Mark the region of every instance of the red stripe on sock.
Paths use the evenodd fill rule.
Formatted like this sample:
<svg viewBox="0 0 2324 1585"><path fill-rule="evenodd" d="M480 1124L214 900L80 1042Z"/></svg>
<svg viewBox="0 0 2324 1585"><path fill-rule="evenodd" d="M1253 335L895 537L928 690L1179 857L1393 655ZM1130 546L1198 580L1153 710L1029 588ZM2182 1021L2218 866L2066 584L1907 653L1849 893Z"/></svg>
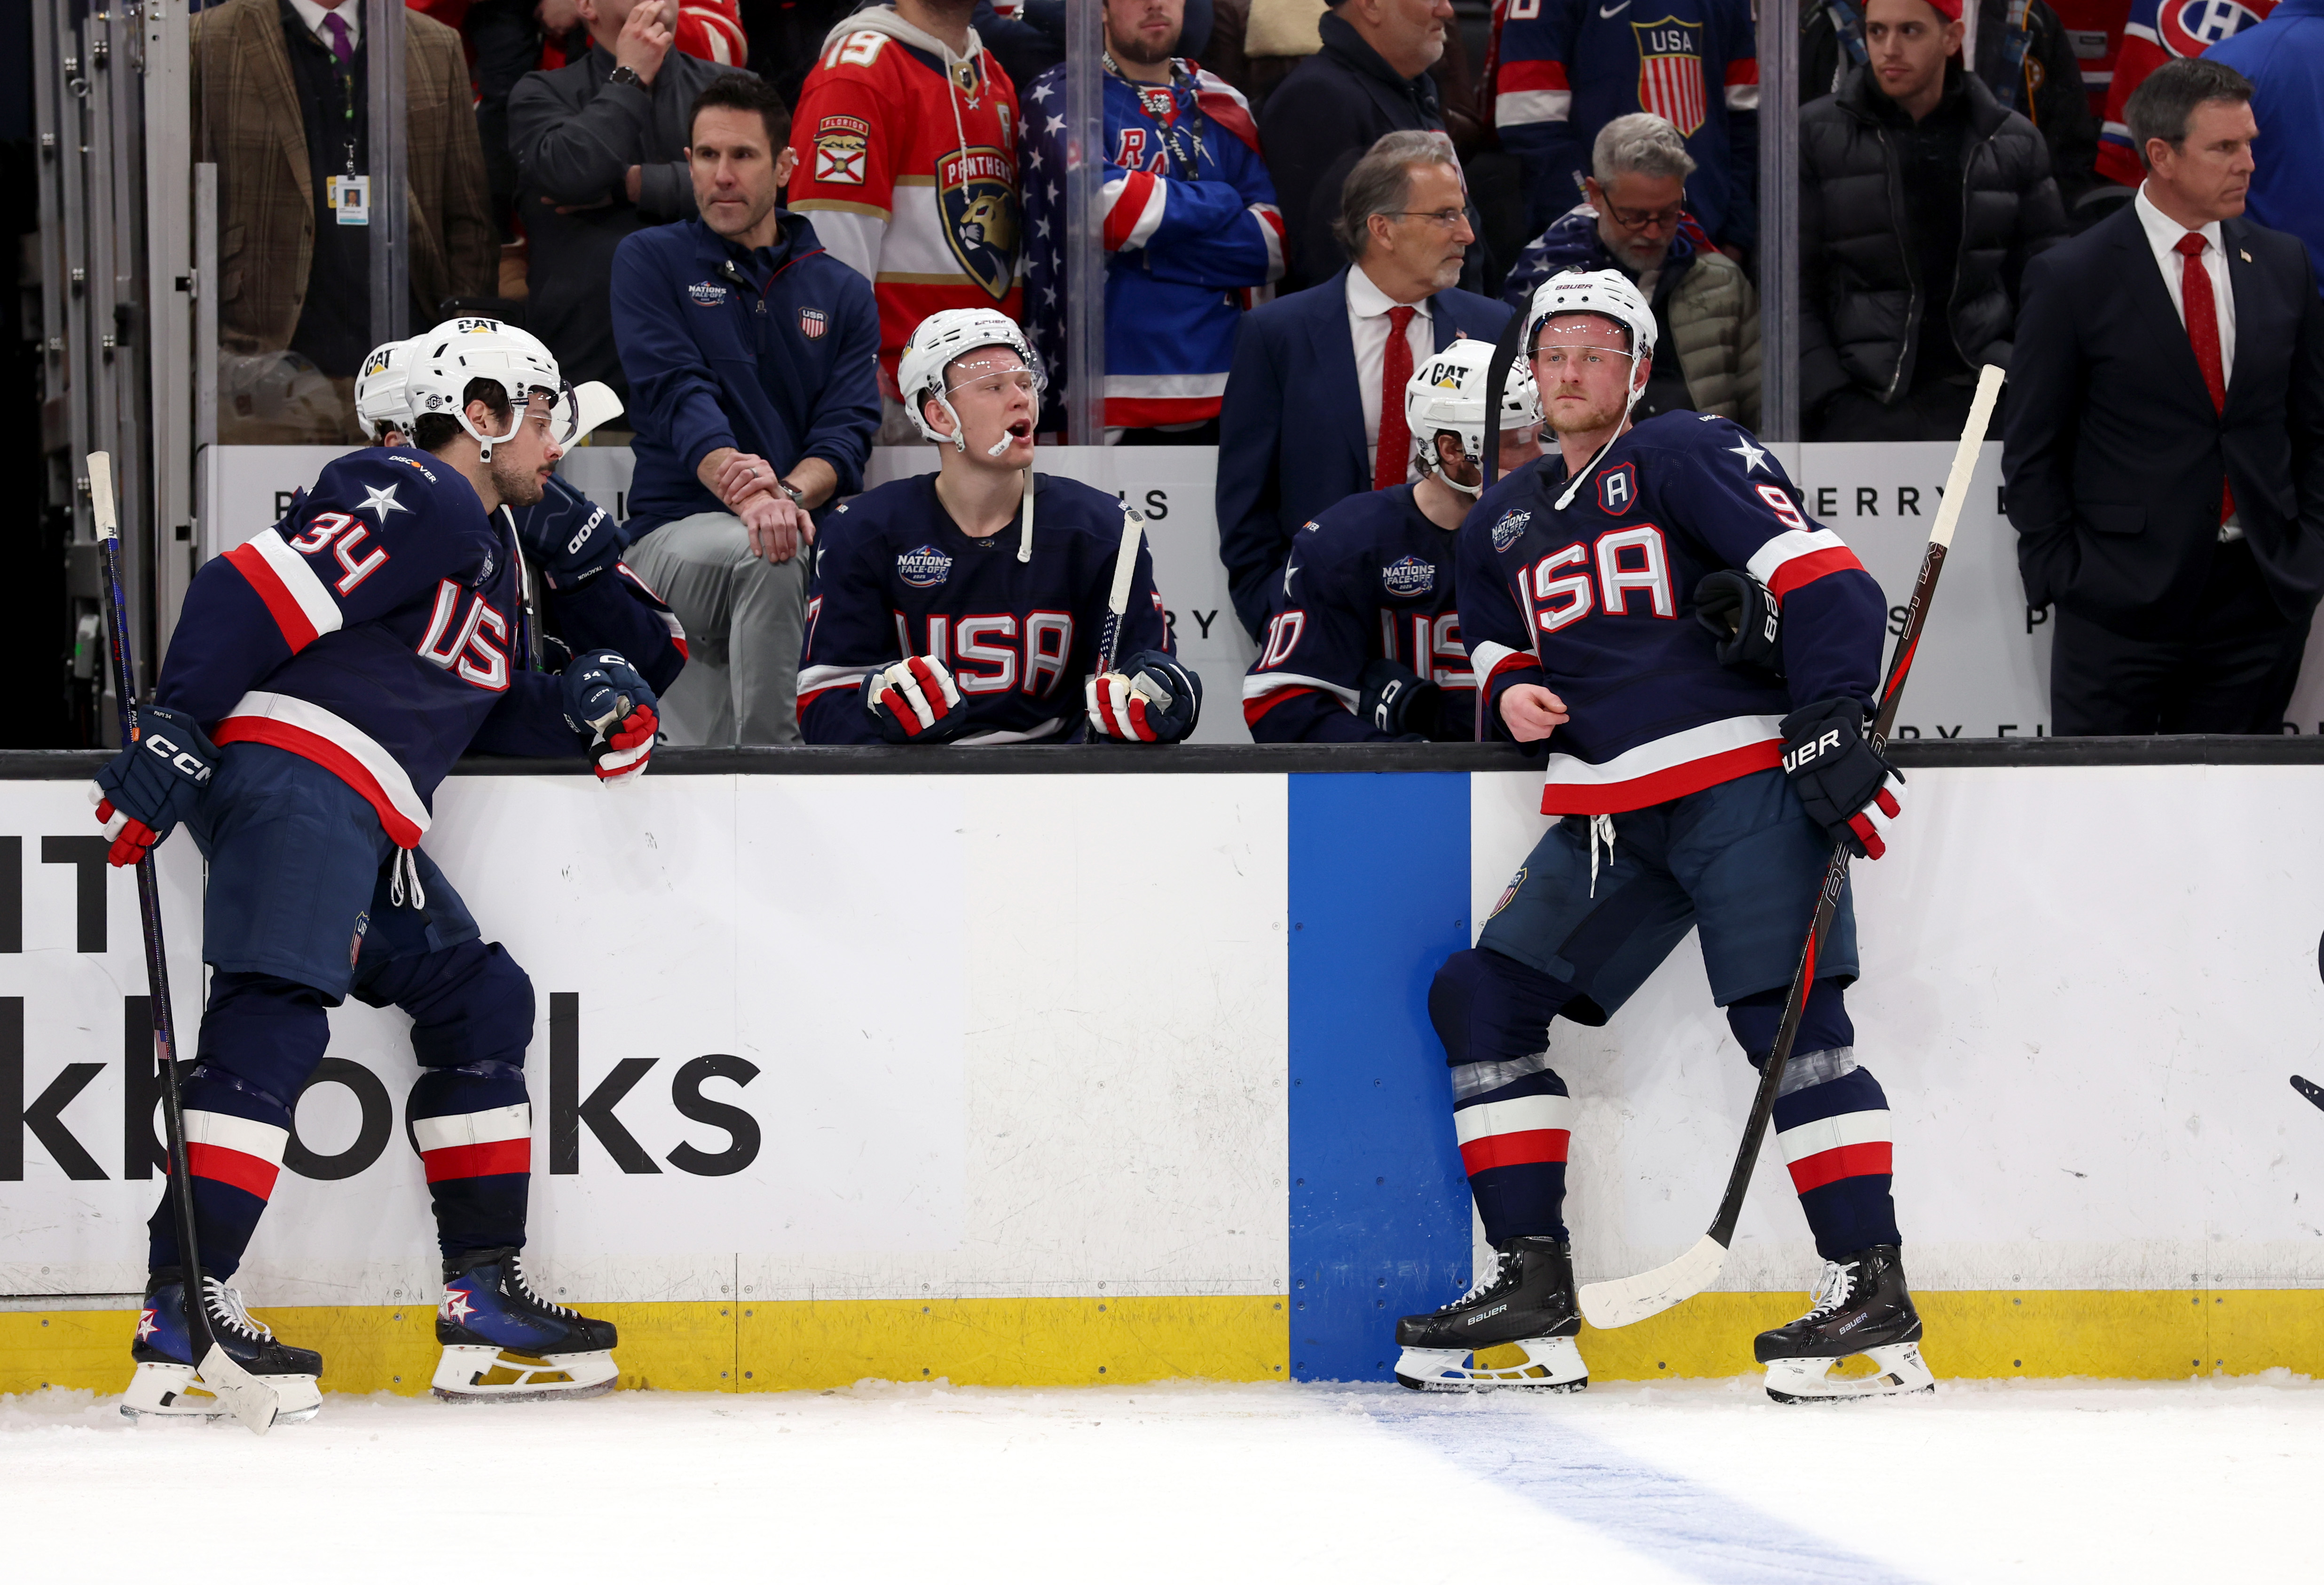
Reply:
<svg viewBox="0 0 2324 1585"><path fill-rule="evenodd" d="M1471 1175L1493 1166L1566 1162L1568 1155L1570 1129L1536 1129L1486 1136L1460 1146L1465 1173Z"/></svg>
<svg viewBox="0 0 2324 1585"><path fill-rule="evenodd" d="M1893 1145L1889 1141L1877 1141L1841 1147L1814 1154L1790 1164L1790 1172L1797 1193L1803 1193L1844 1178L1859 1175L1893 1174Z"/></svg>
<svg viewBox="0 0 2324 1585"><path fill-rule="evenodd" d="M477 1176L530 1173L530 1138L516 1138L451 1147L422 1153L426 1178L429 1183Z"/></svg>
<svg viewBox="0 0 2324 1585"><path fill-rule="evenodd" d="M220 1146L189 1140L186 1147L190 1175L227 1184L267 1201L281 1169L262 1158Z"/></svg>

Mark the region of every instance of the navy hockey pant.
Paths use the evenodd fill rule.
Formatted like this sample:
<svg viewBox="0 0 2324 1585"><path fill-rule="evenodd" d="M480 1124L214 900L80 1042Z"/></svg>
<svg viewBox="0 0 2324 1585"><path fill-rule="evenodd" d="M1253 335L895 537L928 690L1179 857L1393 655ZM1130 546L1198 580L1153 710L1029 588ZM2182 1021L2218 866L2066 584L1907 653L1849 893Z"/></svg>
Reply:
<svg viewBox="0 0 2324 1585"><path fill-rule="evenodd" d="M394 849L368 804L322 768L270 746L243 743L226 748L217 779L189 827L210 862L203 953L214 970L193 1066L183 1085L193 1197L204 1268L219 1278L235 1271L272 1193L291 1137L293 1109L328 1046L327 1010L351 994L372 1006L396 1006L412 1017L411 1044L420 1069L406 1109L423 1160L444 1254L523 1244L530 1170L530 1102L521 1067L535 1020L530 980L498 944L485 944L461 898L426 855ZM174 1208L167 1192L149 1224L152 1266L180 1265Z"/></svg>
<svg viewBox="0 0 2324 1585"><path fill-rule="evenodd" d="M1435 976L1429 1009L1452 1067L1456 1134L1480 1215L1491 1243L1527 1235L1568 1236L1562 1212L1575 1105L1549 1060L1549 1024L1559 1016L1591 1026L1605 1024L1692 927L1699 931L1712 992L1755 1066L1772 1051L1785 996L1829 856L1829 839L1802 808L1780 770L1767 770L1613 819L1617 837L1610 858L1600 843L1593 890L1588 821L1569 817L1545 833L1486 923L1477 948L1452 955ZM1784 1079L1773 1122L1820 1253L1834 1259L1877 1243L1899 1243L1891 1189L1892 1138L1886 1097L1870 1072L1857 1065L1843 991L1857 972L1852 910L1843 896Z"/></svg>

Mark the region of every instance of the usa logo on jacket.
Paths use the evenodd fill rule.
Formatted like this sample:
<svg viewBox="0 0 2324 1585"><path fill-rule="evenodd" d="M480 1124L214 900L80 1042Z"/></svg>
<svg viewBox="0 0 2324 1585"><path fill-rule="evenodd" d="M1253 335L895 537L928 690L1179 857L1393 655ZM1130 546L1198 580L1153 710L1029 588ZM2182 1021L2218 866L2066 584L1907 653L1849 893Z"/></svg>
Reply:
<svg viewBox="0 0 2324 1585"><path fill-rule="evenodd" d="M828 327L827 316L823 309L803 307L798 309L798 321L801 333L809 339L822 338L825 334Z"/></svg>

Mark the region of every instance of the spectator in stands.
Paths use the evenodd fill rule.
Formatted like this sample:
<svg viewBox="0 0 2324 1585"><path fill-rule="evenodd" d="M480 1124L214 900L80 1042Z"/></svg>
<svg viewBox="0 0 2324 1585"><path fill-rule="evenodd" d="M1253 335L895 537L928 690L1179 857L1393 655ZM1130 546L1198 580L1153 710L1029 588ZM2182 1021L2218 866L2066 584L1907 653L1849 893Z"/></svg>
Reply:
<svg viewBox="0 0 2324 1585"><path fill-rule="evenodd" d="M1451 0L1339 0L1317 25L1323 47L1296 66L1268 97L1260 117L1261 141L1292 244L1283 285L1288 291L1330 280L1342 256L1334 244L1342 187L1354 165L1387 134L1396 131L1445 132L1446 121L1430 68L1444 52L1447 30L1453 14ZM1463 191L1471 239L1460 284L1474 291L1483 289L1483 249L1473 241L1479 217Z"/></svg>
<svg viewBox="0 0 2324 1585"><path fill-rule="evenodd" d="M2093 186L2098 132L2072 38L2047 0L2026 0L2022 11L2012 0L1979 0L1974 8L1964 8L1964 56L2002 107L2022 112L2043 135L2062 204L2070 213ZM1850 72L1868 62L1862 0L1800 0L1803 19L1801 103L1841 91Z"/></svg>
<svg viewBox="0 0 2324 1585"><path fill-rule="evenodd" d="M1173 59L1180 35L1183 0L1106 0L1105 25L1103 243L1108 252L1103 420L1110 438L1170 444L1216 444L1219 408L1241 314L1284 272L1284 226L1247 105L1240 94L1187 59ZM1051 177L1066 168L1065 125L1043 108L1065 103L1067 68L1059 65L1033 81L1022 158L1028 250L1028 292L1032 344L1051 369L1050 396L1063 395L1065 202Z"/></svg>
<svg viewBox="0 0 2324 1585"><path fill-rule="evenodd" d="M2300 236L2309 252L2311 265L2324 271L2324 0L2282 0L2265 20L2212 46L2203 56L2242 73L2255 86L2251 104L2261 138L2246 211L2254 223Z"/></svg>
<svg viewBox="0 0 2324 1585"><path fill-rule="evenodd" d="M676 741L747 744L797 742L796 678L802 642L812 509L862 488L862 467L880 418L875 375L879 318L868 284L825 251L811 223L777 205L793 167L788 115L777 91L745 73L722 76L698 97L689 138L696 218L636 233L619 244L613 266L612 320L630 382L636 465L629 499L630 567L676 610L693 645L692 662L664 705Z"/></svg>
<svg viewBox="0 0 2324 1585"><path fill-rule="evenodd" d="M813 217L826 249L872 283L881 315L880 374L885 444L926 444L894 389L897 363L913 328L931 313L954 308L994 308L1021 320L1021 291L1017 282L1021 230L1018 182L1019 97L1015 85L970 23L975 0L896 0L868 6L835 24L803 86L794 125L791 207Z"/></svg>
<svg viewBox="0 0 2324 1585"><path fill-rule="evenodd" d="M1351 263L1321 284L1256 309L1241 321L1222 406L1215 498L1222 551L1238 617L1256 639L1266 622L1269 581L1281 576L1290 543L1300 526L1346 495L1416 478L1403 395L1416 364L1461 336L1494 340L1509 317L1508 307L1455 287L1472 235L1452 146L1443 133L1404 130L1380 138L1345 179L1336 236Z"/></svg>
<svg viewBox="0 0 2324 1585"><path fill-rule="evenodd" d="M508 112L511 140L519 168L519 214L529 235L527 327L549 345L568 381L603 380L630 401L607 309L610 273L616 248L626 236L647 226L686 219L696 212L687 159L688 110L701 92L728 69L674 50L675 0L579 0L579 13L593 46L584 58L554 71L530 72L512 90Z"/></svg>
<svg viewBox="0 0 2324 1585"><path fill-rule="evenodd" d="M337 401L287 404L271 425L231 401L221 403L220 431L226 440L324 443L361 440L350 394L355 371L375 341L370 314L369 208L387 197L370 192L367 56L361 8L350 0L224 0L194 16L191 115L198 157L220 166L218 311L221 349L242 359L252 391L273 383L253 370L252 360L277 360L294 386L309 363L330 381ZM406 84L409 263L414 323L432 323L440 300L492 290L497 240L489 217L485 177L459 38L449 27L407 11L402 16Z"/></svg>
<svg viewBox="0 0 2324 1585"><path fill-rule="evenodd" d="M1528 231L1537 234L1572 206L1598 131L1616 116L1643 111L1657 114L1678 127L1697 166L1686 186L1687 206L1722 248L1756 246L1758 78L1751 0L1654 0L1661 18L1588 0L1541 0L1530 12L1502 8L1492 105L1502 145L1519 156L1526 174Z"/></svg>
<svg viewBox="0 0 2324 1585"><path fill-rule="evenodd" d="M1982 81L1960 69L1960 0L1869 0L1865 32L1871 60L1841 93L1815 101L1800 112L1802 408L1810 438L1836 442L1955 439L1965 423L1978 369L1987 362L2007 367L2020 278L2026 261L2065 234L2064 217L2042 137L2022 115L2001 108Z"/></svg>
<svg viewBox="0 0 2324 1585"><path fill-rule="evenodd" d="M2149 172L2133 202L2028 268L2003 434L2007 505L2029 605L2053 606L2050 729L2055 735L2279 732L2324 576L2324 307L2306 251L2298 239L2242 217L2254 164L2251 83L2207 56L2157 67L2127 102L2126 115Z"/></svg>
<svg viewBox="0 0 2324 1585"><path fill-rule="evenodd" d="M1758 425L1760 350L1759 305L1755 290L1738 264L1714 249L1683 207L1684 183L1696 166L1678 129L1662 117L1642 112L1614 118L1600 131L1592 152L1593 175L1584 180L1585 202L1572 209L1526 248L1502 289L1502 299L1522 312L1541 282L1563 271L1618 270L1635 281L1655 310L1658 356L1633 415L1639 420L1669 410L1695 410L1726 417L1755 430Z"/></svg>

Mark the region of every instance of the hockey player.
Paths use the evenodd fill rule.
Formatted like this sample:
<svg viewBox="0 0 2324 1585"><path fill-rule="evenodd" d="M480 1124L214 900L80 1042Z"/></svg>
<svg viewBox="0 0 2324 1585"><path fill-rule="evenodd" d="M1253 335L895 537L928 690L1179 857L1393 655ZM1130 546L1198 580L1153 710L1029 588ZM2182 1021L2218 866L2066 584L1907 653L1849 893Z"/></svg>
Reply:
<svg viewBox="0 0 2324 1585"><path fill-rule="evenodd" d="M1560 450L1487 492L1460 535L1460 619L1492 722L1518 742L1549 742L1543 811L1555 819L1502 895L1472 949L1452 954L1432 984L1429 1011L1452 1065L1453 1125L1495 1263L1462 1301L1398 1322L1399 1377L1408 1387L1575 1388L1586 1384L1566 1225L1561 1214L1573 1108L1547 1049L1553 1018L1602 1025L1690 930L1697 929L1712 993L1755 1064L1769 1054L1834 840L1879 858L1903 788L1862 732L1882 650L1882 593L1838 537L1801 514L1780 465L1738 425L1707 415L1672 413L1628 426L1655 346L1652 311L1626 276L1607 272L1554 276L1536 295L1526 331L1543 406ZM1890 1190L1891 1135L1882 1087L1857 1060L1842 990L1858 972L1852 910L1843 895L1775 1107L1776 1136L1826 1268L1809 1313L1756 1340L1771 1396L1784 1402L1928 1388ZM1847 1384L1824 1378L1834 1359L1869 1353L1880 1374ZM1496 1368L1463 1357L1515 1342L1529 1363Z"/></svg>
<svg viewBox="0 0 2324 1585"><path fill-rule="evenodd" d="M1279 581L1260 650L1243 683L1245 723L1257 742L1470 741L1477 736L1475 682L1461 637L1456 598L1454 535L1481 490L1490 342L1460 338L1423 364L1406 385L1404 404L1422 475L1414 483L1349 496L1302 529ZM1520 364L1506 384L1497 430L1501 474L1537 460L1540 418L1530 373Z"/></svg>
<svg viewBox="0 0 2324 1585"><path fill-rule="evenodd" d="M618 653L595 650L552 677L526 669L516 648L517 558L496 509L537 501L559 452L549 428L559 373L533 344L476 320L451 320L412 354L408 389L418 450L362 449L333 462L282 522L203 567L189 588L152 705L138 710L136 740L97 777L114 864L132 863L184 820L208 862L203 954L214 974L184 1098L190 1184L202 1245L203 1270L183 1269L168 1197L151 1221L150 1275L124 1413L206 1415L217 1404L198 1388L184 1308L192 1289L222 1346L279 1391L285 1420L315 1413L319 1356L277 1341L227 1286L266 1207L290 1131L292 1108L328 1044L327 1010L348 995L409 1012L420 1072L407 1109L430 1185L445 1270L435 1390L447 1397L587 1396L611 1388L614 1328L540 1299L521 1264L529 1175L530 1106L521 1065L534 1022L531 983L500 945L484 943L464 901L421 851L434 788L462 751L594 757L601 779L640 774L652 748L654 692Z"/></svg>
<svg viewBox="0 0 2324 1585"><path fill-rule="evenodd" d="M899 364L913 420L939 451L940 471L893 482L856 498L826 517L817 546L798 688L801 729L808 743L999 743L1066 740L1084 724L1102 738L1140 742L1176 742L1195 728L1201 699L1200 679L1179 665L1147 547L1141 539L1111 671L1094 666L1128 514L1117 498L1068 479L1032 474L1042 384L1019 327L994 310L964 309L934 314L915 329Z"/></svg>

